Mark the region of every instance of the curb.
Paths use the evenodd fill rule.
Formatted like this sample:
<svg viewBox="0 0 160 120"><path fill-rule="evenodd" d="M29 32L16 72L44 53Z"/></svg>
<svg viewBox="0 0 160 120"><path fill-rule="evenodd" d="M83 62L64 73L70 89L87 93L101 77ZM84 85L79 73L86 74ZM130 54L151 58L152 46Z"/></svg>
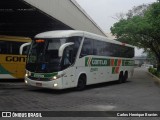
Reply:
<svg viewBox="0 0 160 120"><path fill-rule="evenodd" d="M148 74L154 78L153 80L154 80L156 84L160 85L160 78L159 78L151 73L147 71Z"/></svg>

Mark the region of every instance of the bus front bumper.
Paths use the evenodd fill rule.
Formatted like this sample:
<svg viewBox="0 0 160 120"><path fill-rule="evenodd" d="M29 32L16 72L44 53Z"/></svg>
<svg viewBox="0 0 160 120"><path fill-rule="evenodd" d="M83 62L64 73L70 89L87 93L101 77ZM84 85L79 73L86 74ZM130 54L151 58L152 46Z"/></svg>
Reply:
<svg viewBox="0 0 160 120"><path fill-rule="evenodd" d="M62 86L62 78L56 79L57 80L45 81L40 81L32 80L27 77L25 77L25 84L31 86L39 87L43 88L56 89L63 89Z"/></svg>

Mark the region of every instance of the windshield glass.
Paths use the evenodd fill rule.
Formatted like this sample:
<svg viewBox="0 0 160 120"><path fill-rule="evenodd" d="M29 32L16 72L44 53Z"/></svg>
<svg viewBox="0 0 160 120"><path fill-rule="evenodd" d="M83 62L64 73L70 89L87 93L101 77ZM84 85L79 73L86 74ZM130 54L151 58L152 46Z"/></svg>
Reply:
<svg viewBox="0 0 160 120"><path fill-rule="evenodd" d="M27 63L27 69L33 72L49 72L53 71L51 72L58 71L60 68L60 59L61 59L58 55L58 51L61 45L65 43L66 41L66 39L52 38L54 39L37 39L33 40L32 45L31 43L31 48L29 52Z"/></svg>
<svg viewBox="0 0 160 120"><path fill-rule="evenodd" d="M38 72L42 73L56 72L61 70L62 69L61 62L62 58L58 56L58 54L60 46L68 42L72 42L76 43L74 47L75 51L75 56L76 56L78 49L80 45L81 39L78 39L81 37L71 37L69 38L50 38L36 39L32 41L32 42L28 56L27 62L26 69L32 72Z"/></svg>

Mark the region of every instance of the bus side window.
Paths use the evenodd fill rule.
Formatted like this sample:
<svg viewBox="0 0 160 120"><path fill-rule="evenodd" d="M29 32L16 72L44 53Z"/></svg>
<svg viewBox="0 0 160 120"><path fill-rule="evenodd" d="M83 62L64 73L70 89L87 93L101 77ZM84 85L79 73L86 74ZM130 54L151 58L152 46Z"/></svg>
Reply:
<svg viewBox="0 0 160 120"><path fill-rule="evenodd" d="M80 54L80 58L81 58L88 55L93 55L93 40L91 39L85 38L84 42L83 43L82 49Z"/></svg>
<svg viewBox="0 0 160 120"><path fill-rule="evenodd" d="M73 59L75 60L78 50L82 40L82 37L76 36L72 37L69 38L69 40L68 38L66 42L73 42L74 44L74 52Z"/></svg>
<svg viewBox="0 0 160 120"><path fill-rule="evenodd" d="M10 50L11 48L11 54L19 55L19 50L20 46L24 43L22 42L10 42L11 46Z"/></svg>
<svg viewBox="0 0 160 120"><path fill-rule="evenodd" d="M0 41L0 54L10 54L11 53L10 49L9 45L10 47L10 42L6 41Z"/></svg>

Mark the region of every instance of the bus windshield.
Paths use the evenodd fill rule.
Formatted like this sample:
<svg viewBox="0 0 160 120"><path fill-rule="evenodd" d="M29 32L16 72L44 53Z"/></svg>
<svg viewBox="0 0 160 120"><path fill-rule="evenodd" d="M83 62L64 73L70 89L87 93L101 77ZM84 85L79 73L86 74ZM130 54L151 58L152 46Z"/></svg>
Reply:
<svg viewBox="0 0 160 120"><path fill-rule="evenodd" d="M28 56L26 68L30 71L33 72L47 73L60 71L62 69L61 64L61 62L62 58L58 56L58 54L60 46L68 42L74 42L74 44L76 40L73 39L76 37L71 37L69 38L50 38L36 39L32 42ZM78 51L78 47L77 50L75 51Z"/></svg>

